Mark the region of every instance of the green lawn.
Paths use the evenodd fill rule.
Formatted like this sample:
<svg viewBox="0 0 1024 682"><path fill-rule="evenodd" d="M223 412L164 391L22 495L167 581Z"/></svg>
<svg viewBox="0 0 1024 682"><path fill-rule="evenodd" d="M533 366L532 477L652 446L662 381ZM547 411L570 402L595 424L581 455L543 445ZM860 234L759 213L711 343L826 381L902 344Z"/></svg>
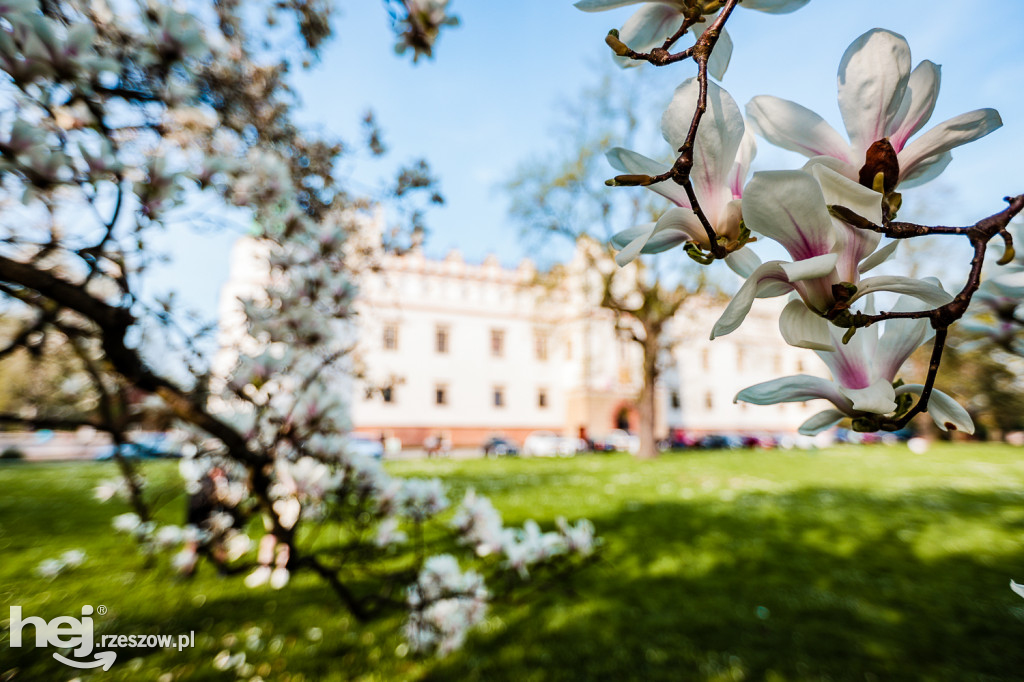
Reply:
<svg viewBox="0 0 1024 682"><path fill-rule="evenodd" d="M196 632L196 650L147 652L134 658L124 649L109 673L78 674L32 648L10 649L6 631L0 632L0 679L209 680L429 679L448 680L1024 680L1024 602L1007 587L1011 577L1024 581L1024 450L999 446L936 446L925 455L912 455L904 447L836 448L814 452L717 452L666 455L654 462L637 462L626 456L584 456L572 460L430 461L390 465L398 475L440 475L459 491L470 485L491 496L509 524L533 517L549 528L558 515L592 518L605 542L600 561L576 576L569 590L538 592L520 603L499 603L462 652L440 661L404 657L395 618L363 628L352 621L329 592L311 577L297 577L284 591L248 590L236 579L220 579L207 567L192 581L177 580L163 558L150 571L128 542L107 532L110 517L127 510L119 503L100 505L90 497L94 482L114 474L109 464L0 463L0 619L6 619L9 604L21 604L27 616L78 615L82 604L105 605L109 613L94 617L98 634ZM83 566L47 582L32 575L35 565L70 548L84 548L89 558ZM212 660L221 652L246 655L245 676L217 670ZM157 489L175 475L174 467L162 462L147 467ZM183 501L171 498L162 513L166 522L181 523Z"/></svg>

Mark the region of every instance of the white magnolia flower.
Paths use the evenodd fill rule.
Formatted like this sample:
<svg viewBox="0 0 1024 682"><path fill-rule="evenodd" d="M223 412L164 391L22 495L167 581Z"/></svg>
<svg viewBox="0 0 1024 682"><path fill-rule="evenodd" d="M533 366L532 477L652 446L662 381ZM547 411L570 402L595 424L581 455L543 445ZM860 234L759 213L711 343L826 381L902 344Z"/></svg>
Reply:
<svg viewBox="0 0 1024 682"><path fill-rule="evenodd" d="M1024 597L1024 585L1017 583L1011 579L1010 584L1012 590L1016 593L1022 597Z"/></svg>
<svg viewBox="0 0 1024 682"><path fill-rule="evenodd" d="M643 4L626 22L619 32L619 39L634 51L645 52L660 46L682 26L685 11L689 3L685 0L580 0L574 6L585 12L598 12L634 4ZM733 47L732 41L727 31L723 30L708 63L710 75L720 80L724 75L730 60ZM810 0L743 0L739 7L777 14L793 12L806 4ZM713 19L713 15L691 27L688 31L694 37L699 36ZM616 61L622 66L635 66L642 62L617 57ZM713 12L717 10L721 3L706 2L705 6Z"/></svg>
<svg viewBox="0 0 1024 682"><path fill-rule="evenodd" d="M809 375L790 376L762 383L745 389L738 394L735 400L760 405L805 401L818 398L829 400L835 407L812 416L798 429L802 435L814 435L839 423L842 419L891 414L897 410L897 399L904 394L920 395L924 386L915 384L894 387L893 383L902 365L916 349L932 337L933 331L927 319L892 319L884 322L885 330L879 339L877 325L858 330L846 345L841 341L844 330L830 326L834 351L815 351L828 367L833 377L832 381ZM943 392L933 388L927 410L940 429L973 433L974 425L968 413L954 400ZM893 310L900 311L914 310L917 302L906 296L901 296Z"/></svg>
<svg viewBox="0 0 1024 682"><path fill-rule="evenodd" d="M982 108L942 122L910 143L909 139L921 130L932 114L939 91L940 67L926 59L911 71L911 52L906 40L897 33L875 28L856 39L843 54L838 73L838 102L850 141L846 142L839 133L817 114L795 103L772 96L755 96L747 106L747 116L758 133L774 144L809 157L824 156L836 160L829 164L849 178L860 181L868 150L877 142L888 139L898 159L898 179L886 178L886 189L893 189L897 182L908 188L922 184L938 176L951 160L951 149L985 136L1002 125L998 111ZM863 180L869 186L874 178L874 168Z"/></svg>
<svg viewBox="0 0 1024 682"><path fill-rule="evenodd" d="M880 236L876 233L851 227L828 212L828 205L841 205L876 223L881 222L881 196L821 164L813 163L798 171L773 171L756 173L745 189L742 204L744 222L749 229L781 244L793 258L792 262L775 260L762 263L747 249L733 255L731 266L747 278L713 328L711 339L730 333L740 326L756 298L774 297L795 291L804 303L789 306L780 318L780 328L784 337L791 345L818 350L832 350L833 344L829 325L821 316L837 303L837 286L846 282L844 304L848 304L869 293L882 290L914 296L929 305L938 306L949 302L950 296L934 283L906 277L880 276L861 279L861 275L883 262L892 254L896 242L876 251Z"/></svg>
<svg viewBox="0 0 1024 682"><path fill-rule="evenodd" d="M39 578L52 579L56 577L62 572L65 567L65 563L58 559L47 559L40 562L36 567L34 572Z"/></svg>
<svg viewBox="0 0 1024 682"><path fill-rule="evenodd" d="M130 512L116 516L112 520L112 525L115 530L124 533L130 533L137 530L142 523L140 517L136 514Z"/></svg>
<svg viewBox="0 0 1024 682"><path fill-rule="evenodd" d="M732 97L715 83L709 81L706 111L697 132L691 176L695 194L703 212L718 235L732 242L740 236L740 199L751 162L757 152L753 136L746 133L742 114ZM671 181L649 185L650 189L667 198L676 205L661 216L657 222L633 227L617 234L610 241L621 250L615 260L621 267L642 253L658 253L686 242L693 242L706 249L710 247L707 233L694 213L683 187ZM692 77L679 86L662 118L662 134L673 150L678 150L685 141L697 103L699 87L698 81ZM628 174L659 175L671 167L634 152L621 148L614 148L606 155L614 168Z"/></svg>
<svg viewBox="0 0 1024 682"><path fill-rule="evenodd" d="M76 568L83 564L87 555L82 549L73 549L65 552L61 555L60 559L67 567Z"/></svg>
<svg viewBox="0 0 1024 682"><path fill-rule="evenodd" d="M469 629L483 619L486 614L488 594L481 575L474 571L461 572L456 558L450 555L440 555L427 558L414 584L409 588L407 603L410 609L410 615L403 631L413 651L434 651L443 656L461 646Z"/></svg>
<svg viewBox="0 0 1024 682"><path fill-rule="evenodd" d="M502 546L503 524L500 513L494 508L489 498L477 495L473 489L468 489L463 501L449 524L459 533L461 543L472 545L479 556L486 556L501 551Z"/></svg>

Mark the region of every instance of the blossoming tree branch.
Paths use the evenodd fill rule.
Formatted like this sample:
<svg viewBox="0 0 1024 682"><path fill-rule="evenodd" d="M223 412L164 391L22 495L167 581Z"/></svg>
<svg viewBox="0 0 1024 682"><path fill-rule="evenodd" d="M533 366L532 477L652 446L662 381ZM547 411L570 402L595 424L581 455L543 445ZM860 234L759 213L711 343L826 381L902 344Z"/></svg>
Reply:
<svg viewBox="0 0 1024 682"><path fill-rule="evenodd" d="M350 441L345 376L350 375L353 266L349 248L375 198L353 194L336 166L346 147L304 132L292 117L297 103L287 83L290 69L313 62L334 28L328 3L143 2L0 0L0 183L0 293L5 316L17 322L0 351L41 353L56 341L73 350L96 410L88 419L58 421L36 412L0 415L0 421L30 428L89 427L110 433L124 477L98 486L97 499L121 498L129 510L113 518L113 529L131 536L148 560L190 575L204 560L222 573L242 575L251 589L284 589L297 570L313 574L359 619L405 610L404 632L413 651L447 653L456 648L503 590L486 587L490 577L501 587L562 576L591 559L597 544L591 522L562 520L546 531L534 522L507 528L491 502L469 490L451 516L449 493L439 480L394 478ZM196 225L219 230L239 219L255 245L265 285L235 302L244 335L220 371L201 350L205 326L192 324L169 297L147 295L142 284L155 254L154 235L162 231L187 241ZM184 435L181 490L191 497L185 524L168 523L143 475L119 451L142 418L173 422ZM398 42L396 51L428 56L441 27L454 25L445 0L387 1ZM434 192L425 164L403 172L389 200ZM189 372L185 379L154 361L153 339L181 357ZM379 136L371 129L370 151L382 154ZM60 561L44 567L50 578L61 572Z"/></svg>
<svg viewBox="0 0 1024 682"><path fill-rule="evenodd" d="M849 417L857 431L898 430L926 410L940 429L974 432L972 418L954 399L934 387L949 329L967 314L975 295L1001 317L1000 333L1010 338L1021 321L1016 312L1023 291L1018 267L982 282L982 270L992 240L1002 241L1001 267L1015 258L1010 223L1024 208L1024 195L1006 198L1007 208L965 227L929 226L897 221L902 193L936 178L952 161L952 149L985 136L1003 125L995 109L982 109L957 116L924 131L939 94L940 68L928 59L913 67L910 48L903 36L878 28L856 38L843 55L838 68L838 100L849 141L812 110L770 95L757 96L746 105L746 118L728 92L711 79L723 79L734 46L725 26L736 9L788 14L810 0L580 0L575 6L589 12L642 4L620 30L612 30L605 39L622 65L696 63L697 74L680 85L662 118L662 132L677 158L668 166L628 149L613 148L606 157L619 174L608 185L647 187L675 204L655 221L623 230L613 237L619 264L679 246L705 266L721 259L745 280L713 328L712 339L738 329L756 299L790 295L778 324L788 344L815 351L831 372L832 380L806 375L781 378L743 389L735 400L763 405L825 398L832 406L809 418L799 430L813 436ZM931 236L967 239L973 251L968 277L956 293L948 292L937 279L864 275L895 255L901 240ZM809 159L802 169L759 172L746 179L756 151L755 135ZM914 352L930 340L933 346L924 383L905 383L899 371ZM762 261L750 245L760 237L780 244L792 259ZM899 295L879 312L876 291ZM677 51L677 44L690 35L694 44ZM985 318L972 313L976 325L986 325Z"/></svg>

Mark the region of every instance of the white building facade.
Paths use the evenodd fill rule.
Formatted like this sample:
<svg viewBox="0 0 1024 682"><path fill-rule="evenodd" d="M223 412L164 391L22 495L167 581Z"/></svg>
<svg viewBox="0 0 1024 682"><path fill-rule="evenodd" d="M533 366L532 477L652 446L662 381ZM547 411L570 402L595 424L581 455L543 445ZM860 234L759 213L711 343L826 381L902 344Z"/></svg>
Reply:
<svg viewBox="0 0 1024 682"><path fill-rule="evenodd" d="M405 446L418 446L431 436L446 438L455 446L478 447L494 434L520 442L532 431L545 430L569 436L600 437L617 428L637 429L637 413L633 404L642 385L642 348L616 327L615 315L600 306L600 286L579 251L555 283L540 284L533 264L526 260L513 269L503 267L493 255L480 264L466 263L456 251L439 261L415 251L405 256L383 255L380 266L362 276L358 301L359 357L363 371L351 403L354 430L374 436L398 437ZM710 330L725 303L701 296L688 301L668 326L674 345L657 389L657 436L664 437L677 428L692 434L792 434L816 409L805 404L758 406L732 403L737 391L770 378L821 370L812 353L786 345L776 327L781 300L759 300L739 331L711 343Z"/></svg>

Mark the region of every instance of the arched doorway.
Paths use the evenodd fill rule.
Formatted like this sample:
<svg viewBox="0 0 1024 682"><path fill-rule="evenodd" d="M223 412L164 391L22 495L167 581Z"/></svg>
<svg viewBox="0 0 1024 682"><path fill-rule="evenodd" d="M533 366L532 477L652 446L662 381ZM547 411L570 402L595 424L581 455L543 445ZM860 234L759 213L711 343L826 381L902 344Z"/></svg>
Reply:
<svg viewBox="0 0 1024 682"><path fill-rule="evenodd" d="M610 428L619 429L633 433L637 433L639 422L639 416L635 406L631 401L623 401L618 403L612 412Z"/></svg>

